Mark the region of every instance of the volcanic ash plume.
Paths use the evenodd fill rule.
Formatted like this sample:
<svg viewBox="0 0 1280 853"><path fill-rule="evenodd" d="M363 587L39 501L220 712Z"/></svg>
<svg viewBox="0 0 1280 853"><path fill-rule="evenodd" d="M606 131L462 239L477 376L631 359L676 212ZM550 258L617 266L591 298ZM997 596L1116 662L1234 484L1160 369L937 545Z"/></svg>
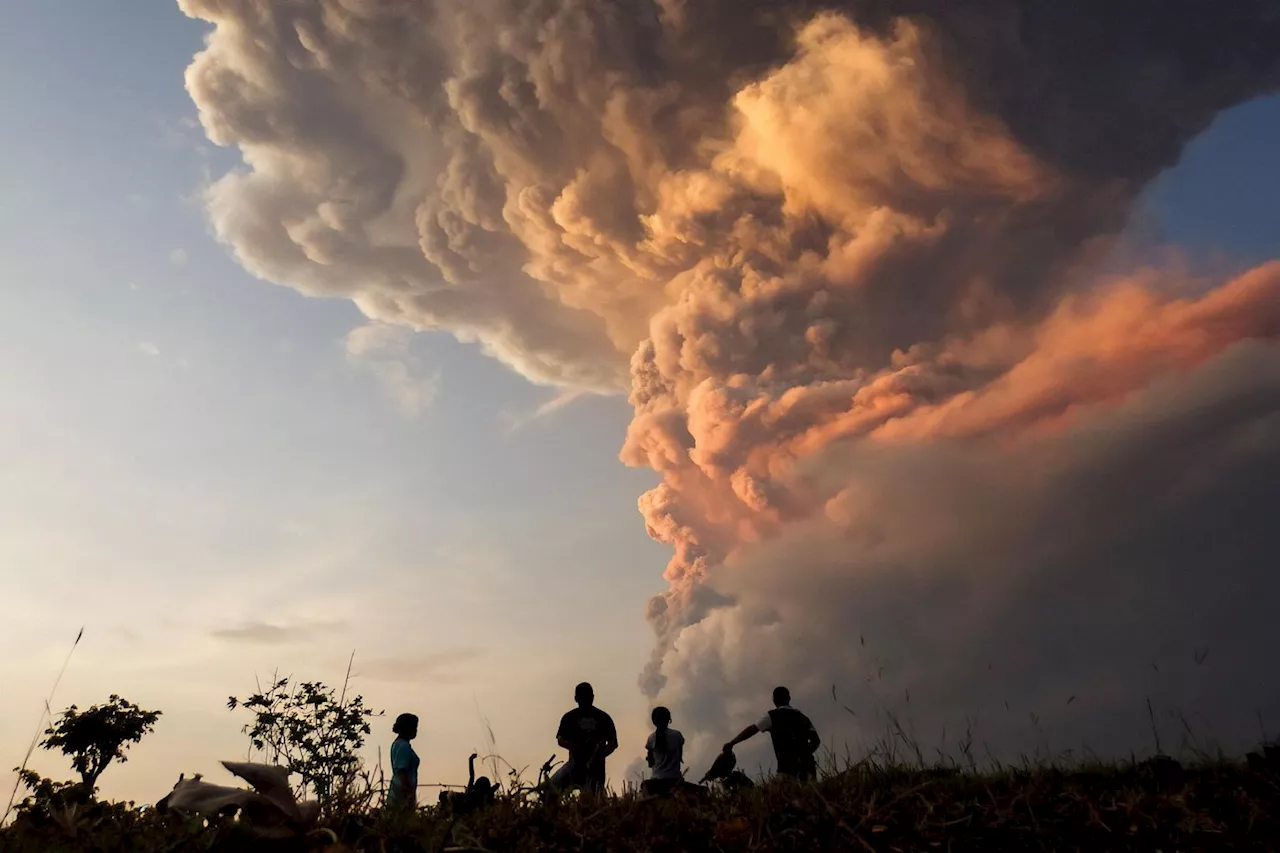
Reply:
<svg viewBox="0 0 1280 853"><path fill-rule="evenodd" d="M187 80L211 140L241 147L246 165L211 186L207 202L218 233L251 272L310 294L349 297L374 321L456 333L537 381L629 394L636 413L621 458L659 471L663 483L639 500L649 534L674 548L665 591L647 607L658 641L641 686L681 707L695 729L729 725L785 680L799 699L840 709L832 684L914 695L922 726L1010 701L1025 709L1079 693L1061 730L1120 748L1128 735L1115 710L1134 706L1136 667L1209 641L1240 656L1161 683L1172 701L1239 703L1244 717L1280 710L1280 694L1243 676L1280 634L1260 603L1277 583L1265 569L1280 542L1263 509L1280 500L1280 262L1215 281L1160 267L1098 273L1140 192L1219 111L1280 84L1280 18L1271 2L1198 2L781 3L758 0L439 0L435 2L181 0L182 9L215 25Z"/></svg>

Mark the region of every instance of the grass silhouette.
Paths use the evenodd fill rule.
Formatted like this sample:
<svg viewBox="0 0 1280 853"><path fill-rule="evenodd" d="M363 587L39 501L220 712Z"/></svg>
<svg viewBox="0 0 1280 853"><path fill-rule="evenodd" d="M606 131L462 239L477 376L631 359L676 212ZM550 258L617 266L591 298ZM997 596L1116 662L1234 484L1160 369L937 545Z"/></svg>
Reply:
<svg viewBox="0 0 1280 853"><path fill-rule="evenodd" d="M42 712L37 724L35 732L25 753L21 764L16 770L17 776L5 809L0 818L0 827L4 826L12 813L17 795L22 783L22 774L26 770L48 722L53 718L52 701L75 651L83 637L84 627L82 626L79 630L56 676L49 693L45 698Z"/></svg>
<svg viewBox="0 0 1280 853"><path fill-rule="evenodd" d="M629 787L616 797L577 796L539 801L507 795L481 813L459 817L429 806L412 813L387 813L364 804L330 819L327 832L291 842L254 840L234 818L206 821L134 809L130 804L99 804L69 820L20 819L0 832L0 851L86 851L156 853L175 851L300 850L461 853L465 851L605 851L1082 850L1151 850L1266 849L1280 834L1280 753L1273 748L1245 763L1220 756L1194 755L1184 764L1162 755L1143 761L1022 762L1018 766L923 760L923 751L897 725L862 758L824 756L822 778L810 785L775 778L746 791L647 800Z"/></svg>
<svg viewBox="0 0 1280 853"><path fill-rule="evenodd" d="M1280 834L1280 747L1269 743L1242 761L1202 746L1184 717L1177 760L1166 755L1154 708L1148 699L1146 709L1157 756L1104 761L1088 754L1038 752L1012 763L977 757L972 724L947 746L926 751L898 714L881 705L883 735L855 751L822 749L820 780L809 785L778 777L737 792L707 789L666 798L646 798L631 784L615 796L548 796L496 753L484 756L496 773L499 763L506 767L504 791L492 807L462 816L435 805L429 784L419 794L428 804L410 813L381 810L386 783L381 760L360 772L315 833L283 841L256 838L249 823L233 815L205 819L104 801L47 810L20 804L13 821L0 827L0 853L152 853L262 851L501 853L508 851L644 851L741 851L1180 850L1274 849ZM67 664L65 660L44 709L46 715ZM832 702L856 717L832 686ZM495 740L485 721L489 744Z"/></svg>

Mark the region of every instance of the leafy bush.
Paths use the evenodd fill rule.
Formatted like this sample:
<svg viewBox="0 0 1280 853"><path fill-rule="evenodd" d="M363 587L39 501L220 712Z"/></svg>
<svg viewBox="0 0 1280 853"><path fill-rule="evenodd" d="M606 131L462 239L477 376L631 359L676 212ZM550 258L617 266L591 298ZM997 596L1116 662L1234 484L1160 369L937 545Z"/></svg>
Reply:
<svg viewBox="0 0 1280 853"><path fill-rule="evenodd" d="M370 806L376 791L358 753L371 731L370 719L383 714L367 707L361 695L347 698L345 684L341 694L321 682L302 682L291 686L290 678L276 678L265 691L260 690L243 700L229 696L228 709L243 708L253 714L253 721L242 728L250 741L252 752L260 753L260 761L285 767L300 778L294 794L300 799L310 796L319 801L325 814Z"/></svg>
<svg viewBox="0 0 1280 853"><path fill-rule="evenodd" d="M55 724L46 729L39 745L46 750L58 750L70 757L73 769L80 774L80 781L59 782L43 777L25 767L15 768L20 785L29 793L16 807L18 821L39 824L56 824L68 830L82 827L88 814L100 815L105 807L95 802L97 781L113 761L127 762L126 750L153 730L161 712L144 710L113 693L106 703L81 711L74 704L66 709Z"/></svg>
<svg viewBox="0 0 1280 853"><path fill-rule="evenodd" d="M74 704L64 711L57 723L46 730L40 746L49 750L59 750L71 758L73 769L81 775L81 784L89 791L94 791L99 778L112 761L127 762L126 751L129 745L139 743L143 736L151 732L162 712L145 710L113 693L106 704L93 706L82 712Z"/></svg>

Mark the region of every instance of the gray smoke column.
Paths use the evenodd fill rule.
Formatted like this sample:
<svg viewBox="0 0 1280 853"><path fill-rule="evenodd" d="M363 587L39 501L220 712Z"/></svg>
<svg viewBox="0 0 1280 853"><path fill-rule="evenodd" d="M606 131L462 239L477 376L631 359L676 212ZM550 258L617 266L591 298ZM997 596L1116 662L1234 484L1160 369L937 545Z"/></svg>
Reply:
<svg viewBox="0 0 1280 853"><path fill-rule="evenodd" d="M636 413L621 458L660 472L663 483L639 501L650 535L673 546L668 591L648 604L658 643L641 685L678 706L697 732L734 725L780 681L857 732L832 686L877 686L884 696L916 695L912 712L926 728L1003 703L1039 709L1080 694L1053 722L1067 735L1122 749L1132 734L1114 716L1158 688L1191 705L1210 695L1245 715L1280 712L1277 689L1251 681L1247 671L1280 634L1263 608L1279 543L1264 509L1280 500L1280 263L1207 282L1167 268L1097 273L1138 194L1219 111L1280 84L1280 8L1273 2L801 2L753 0L313 0L179 0L183 10L215 26L186 79L210 139L241 148L246 166L212 185L207 202L217 233L255 275L316 295L350 298L372 319L471 339L534 381L629 394ZM1152 656L1185 656L1209 642L1218 665L1139 685ZM1014 744L1015 726L991 737Z"/></svg>

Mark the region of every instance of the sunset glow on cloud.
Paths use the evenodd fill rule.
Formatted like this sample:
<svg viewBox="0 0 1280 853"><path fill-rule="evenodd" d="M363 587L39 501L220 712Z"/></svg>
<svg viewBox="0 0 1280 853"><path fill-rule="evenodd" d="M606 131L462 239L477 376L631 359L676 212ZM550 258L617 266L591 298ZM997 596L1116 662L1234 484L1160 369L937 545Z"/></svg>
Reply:
<svg viewBox="0 0 1280 853"><path fill-rule="evenodd" d="M360 645L363 676L396 698L448 694L447 738L477 729L476 680L489 679L486 701L543 691L536 713L566 700L579 665L607 666L626 645L619 612L647 621L652 646L618 662L633 707L615 715L626 741L654 702L673 708L697 764L758 711L774 684L785 683L834 745L879 737L889 713L905 713L930 745L973 723L993 756L1062 747L1127 752L1145 743L1145 699L1197 714L1229 750L1256 736L1258 716L1280 721L1280 687L1252 675L1280 639L1273 617L1280 494L1280 243L1253 257L1204 262L1136 235L1146 191L1223 112L1280 89L1280 25L1268 0L1241 0L1227 16L1191 0L1154 4L828 0L312 0L177 0L205 36L182 81L200 120L189 132L233 159L204 171L197 214L256 291L309 296L254 313L264 319L337 303L351 310L318 347L295 357L286 339L244 361L300 365L270 390L237 391L279 435L253 461L254 482L151 505L176 561L187 522L228 554L202 553L171 576L183 599L170 615L185 654L208 649L220 673L277 649L336 668ZM577 433L556 438L555 420L592 401L626 410L590 424L611 445L642 517L621 520L660 544L665 556L614 546L613 506L584 488L580 503L553 512L554 496L574 493ZM190 371L182 341L147 333L129 348L151 367ZM217 481L219 447L234 446L236 417L211 402L198 420L223 430L199 447ZM505 708L513 752L542 761L541 723ZM156 262L168 275L200 272L200 249L171 237ZM453 373L425 342L448 335L489 359ZM552 599L591 620L598 646L539 608ZM1215 667L1151 664L1213 647ZM99 453L83 478L128 482ZM429 425L435 417L473 418L441 440ZM335 377L369 386L369 397L338 396ZM13 553L38 553L45 539L13 536ZM124 545L94 575L127 571ZM322 383L304 402L287 396L304 381ZM538 450L509 450L545 426ZM232 334L204 355L235 353ZM543 395L506 403L532 382Z"/></svg>
<svg viewBox="0 0 1280 853"><path fill-rule="evenodd" d="M761 689L743 668L781 654L816 698L849 673L850 640L865 630L858 620L814 617L862 602L869 554L927 548L904 573L923 585L966 580L944 564L960 553L1011 589L1036 583L1037 563L1009 564L1004 545L970 538L991 523L945 497L987 492L991 514L1007 501L1063 501L1060 490L1089 492L1088 466L1146 430L1164 454L1142 483L1152 503L1123 506L1125 524L1150 536L1134 547L1157 547L1156 501L1194 461L1193 446L1156 440L1214 411L1212 443L1272 424L1280 317L1280 267L1273 263L1206 283L1160 267L1104 274L1097 265L1124 227L1136 196L1220 110L1277 85L1280 61L1261 49L1262 3L1232 18L1166 11L1155 24L1135 11L1050 10L1009 1L974 10L926 2L893 18L870 4L788 4L766 17L760 4L699 3L321 3L285 11L259 3L183 0L183 9L216 25L187 82L211 140L241 148L247 166L212 185L207 199L216 230L251 271L308 293L347 296L378 322L453 331L536 381L628 393L635 412L621 458L659 472L663 482L639 500L649 534L672 548L667 591L648 604L657 646L640 684L651 699L671 695L714 716ZM825 542L852 537L844 569L800 542L798 530ZM1086 538L1070 543L1081 573L1100 563L1114 543ZM906 518L888 518L883 489L927 492ZM1186 511L1229 474L1205 460ZM1238 450L1263 468L1277 464L1276 446L1247 440ZM918 469L934 453L982 458L983 464ZM1007 517L1001 543L1029 536L1038 519ZM928 671L897 674L920 697L931 694ZM757 581L776 596L770 617L753 612ZM1001 479L1011 465L1041 472L1037 484ZM1041 532L1045 549L1067 548L1067 529ZM882 468L912 461L896 487ZM910 643L910 622L880 640ZM1143 410L1160 405L1167 417L1148 422Z"/></svg>

